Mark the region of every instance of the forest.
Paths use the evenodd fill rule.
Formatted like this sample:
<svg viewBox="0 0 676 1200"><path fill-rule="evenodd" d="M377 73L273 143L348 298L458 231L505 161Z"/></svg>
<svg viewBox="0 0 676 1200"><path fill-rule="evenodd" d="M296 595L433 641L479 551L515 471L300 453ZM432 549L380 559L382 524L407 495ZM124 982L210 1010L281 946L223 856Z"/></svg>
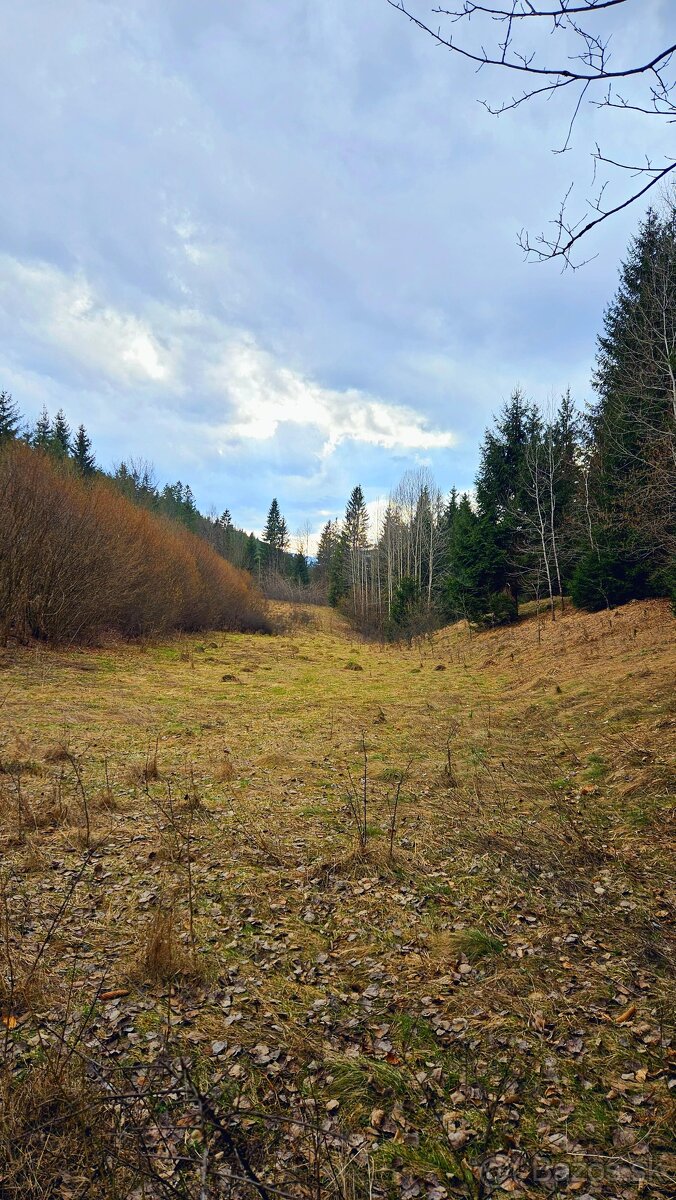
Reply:
<svg viewBox="0 0 676 1200"><path fill-rule="evenodd" d="M676 209L673 200L645 217L621 267L619 287L605 313L594 373L595 401L581 412L567 390L556 403L540 407L517 388L485 432L474 489L442 492L426 468L409 469L376 516L370 516L362 485L353 487L343 519L328 520L320 533L316 555L308 555L307 533L298 535L295 551L277 497L272 500L261 535L236 528L228 508L220 515L199 513L190 484L159 484L147 459L131 458L107 474L97 467L90 437L82 424L73 435L61 410L52 421L44 410L33 428L27 427L11 394L0 393L0 541L2 545L5 632L62 638L84 637L108 625L130 634L238 621L234 611L255 605L254 588L272 598L331 604L363 631L388 639L408 638L462 618L478 628L511 623L527 600L546 605L553 620L568 595L577 607L592 611L637 599L676 595L674 485L676 394ZM205 577L210 571L215 589L237 595L236 603L205 602ZM75 578L87 596L86 605L74 606ZM126 558L113 529L127 530ZM140 599L141 593L157 595L158 584L166 603ZM142 568L132 561L146 538ZM165 547L161 555L148 552L150 543ZM44 555L46 538L54 552ZM63 597L70 594L67 618Z"/></svg>

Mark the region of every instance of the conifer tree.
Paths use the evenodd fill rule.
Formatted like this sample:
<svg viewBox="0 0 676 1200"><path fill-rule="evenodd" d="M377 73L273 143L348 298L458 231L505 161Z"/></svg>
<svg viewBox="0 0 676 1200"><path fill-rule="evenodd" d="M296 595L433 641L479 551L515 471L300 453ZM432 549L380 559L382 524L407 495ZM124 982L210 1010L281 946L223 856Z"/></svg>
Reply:
<svg viewBox="0 0 676 1200"><path fill-rule="evenodd" d="M78 428L73 447L72 457L78 471L85 477L93 475L96 470L95 458L92 449L91 440L87 434L84 425L81 424Z"/></svg>
<svg viewBox="0 0 676 1200"><path fill-rule="evenodd" d="M319 540L317 554L317 567L320 578L324 581L328 581L330 576L332 562L339 536L338 523L328 520L323 528Z"/></svg>
<svg viewBox="0 0 676 1200"><path fill-rule="evenodd" d="M185 485L182 497L182 510L181 517L184 524L191 529L195 531L199 523L199 512L190 485Z"/></svg>
<svg viewBox="0 0 676 1200"><path fill-rule="evenodd" d="M244 567L253 574L256 573L259 561L258 546L257 539L252 531L248 537L246 542L244 558Z"/></svg>
<svg viewBox="0 0 676 1200"><path fill-rule="evenodd" d="M305 554L299 549L293 557L291 569L292 578L300 585L304 587L308 586L309 582L309 574L307 560Z"/></svg>
<svg viewBox="0 0 676 1200"><path fill-rule="evenodd" d="M366 608L367 598L364 586L367 580L364 555L368 542L368 513L361 486L357 485L353 489L347 505L341 537L344 544L343 565L346 576L344 583L345 591L351 591L353 611L362 611Z"/></svg>
<svg viewBox="0 0 676 1200"><path fill-rule="evenodd" d="M419 625L422 614L422 600L419 582L415 577L406 574L399 582L394 594L389 616L389 625L390 633L396 637L403 635L410 645Z"/></svg>
<svg viewBox="0 0 676 1200"><path fill-rule="evenodd" d="M289 542L289 533L287 524L285 519L282 516L279 521L277 543L277 547L281 555L288 550Z"/></svg>
<svg viewBox="0 0 676 1200"><path fill-rule="evenodd" d="M45 450L49 449L51 438L51 421L47 409L43 406L33 431L31 439L33 446Z"/></svg>
<svg viewBox="0 0 676 1200"><path fill-rule="evenodd" d="M520 560L520 549L523 545L533 502L530 494L529 449L540 434L541 421L533 405L526 401L522 392L516 389L496 420L494 429L487 431L484 440L476 486L478 513L492 528L496 550L494 591L507 590L517 605L522 583L523 564Z"/></svg>
<svg viewBox="0 0 676 1200"><path fill-rule="evenodd" d="M220 538L221 552L225 558L230 558L232 554L232 537L233 525L230 511L226 508L218 519L216 523L220 533Z"/></svg>
<svg viewBox="0 0 676 1200"><path fill-rule="evenodd" d="M594 383L598 398L589 418L589 548L577 564L572 592L576 603L596 608L668 589L669 564L676 554L676 206L672 201L662 216L650 211L630 245L615 298L606 311L599 346Z"/></svg>
<svg viewBox="0 0 676 1200"><path fill-rule="evenodd" d="M65 458L69 456L71 451L71 431L62 408L58 410L50 432L48 448L55 456Z"/></svg>
<svg viewBox="0 0 676 1200"><path fill-rule="evenodd" d="M451 620L465 619L473 623L483 623L490 619L488 614L493 613L497 624L514 616L514 602L503 589L505 573L500 552L496 544L495 527L489 519L473 510L468 495L464 494L459 500L454 496L449 515L447 558L448 563L443 602L444 615Z"/></svg>
<svg viewBox="0 0 676 1200"><path fill-rule="evenodd" d="M263 534L263 540L267 549L267 559L269 564L274 570L278 570L281 565L282 556L288 547L289 539L288 529L285 519L282 517L277 499L273 498L269 509Z"/></svg>
<svg viewBox="0 0 676 1200"><path fill-rule="evenodd" d="M0 445L13 440L17 437L19 429L20 414L18 408L14 402L11 394L4 390L0 392Z"/></svg>
<svg viewBox="0 0 676 1200"><path fill-rule="evenodd" d="M344 530L342 530L336 541L331 559L328 592L328 604L335 608L344 599L348 592L346 563L347 565L348 547Z"/></svg>
<svg viewBox="0 0 676 1200"><path fill-rule="evenodd" d="M368 540L368 514L361 486L357 485L353 489L345 512L344 528L347 544L352 552L365 547Z"/></svg>

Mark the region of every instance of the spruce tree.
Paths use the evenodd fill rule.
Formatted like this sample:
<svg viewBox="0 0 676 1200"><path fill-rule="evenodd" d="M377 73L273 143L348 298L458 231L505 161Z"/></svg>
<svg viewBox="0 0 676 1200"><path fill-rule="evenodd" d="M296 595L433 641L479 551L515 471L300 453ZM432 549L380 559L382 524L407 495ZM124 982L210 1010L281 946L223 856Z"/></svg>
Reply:
<svg viewBox="0 0 676 1200"><path fill-rule="evenodd" d="M288 547L289 537L287 524L280 511L277 499L273 498L269 509L263 534L263 541L266 546L266 556L269 564L275 571L281 567L282 556Z"/></svg>
<svg viewBox="0 0 676 1200"><path fill-rule="evenodd" d="M389 631L394 638L404 636L410 645L415 634L420 625L423 613L421 592L419 581L411 575L404 575L399 582L393 596L389 618Z"/></svg>
<svg viewBox="0 0 676 1200"><path fill-rule="evenodd" d="M233 532L233 526L230 511L226 508L216 522L220 532L220 545L223 556L230 559L232 554Z"/></svg>
<svg viewBox="0 0 676 1200"><path fill-rule="evenodd" d="M288 527L285 519L281 516L278 527L277 546L278 550L282 555L288 550L289 542L289 536Z"/></svg>
<svg viewBox="0 0 676 1200"><path fill-rule="evenodd" d="M676 554L676 476L674 471L676 415L676 208L673 201L662 215L650 211L630 245L628 256L622 267L618 292L606 311L599 345L594 383L598 398L588 420L590 546L576 567L574 597L587 607L597 607L668 590L669 564Z"/></svg>
<svg viewBox="0 0 676 1200"><path fill-rule="evenodd" d="M348 590L352 592L352 605L353 611L363 610L365 603L363 587L363 554L368 544L368 514L361 486L357 485L353 489L347 505L341 537L344 546L342 560L345 577L344 582L346 595Z"/></svg>
<svg viewBox="0 0 676 1200"><path fill-rule="evenodd" d="M345 513L344 528L345 535L350 551L354 552L365 547L368 541L368 513L361 486L357 485L352 491Z"/></svg>
<svg viewBox="0 0 676 1200"><path fill-rule="evenodd" d="M186 526L194 531L196 530L199 524L200 515L191 489L189 484L185 486L183 490L181 519Z"/></svg>
<svg viewBox="0 0 676 1200"><path fill-rule="evenodd" d="M291 569L292 578L300 585L304 587L309 586L309 574L307 561L306 557L301 550L296 552L293 558Z"/></svg>
<svg viewBox="0 0 676 1200"><path fill-rule="evenodd" d="M18 408L14 402L11 394L4 390L0 392L0 445L13 440L17 437L19 428L20 416Z"/></svg>
<svg viewBox="0 0 676 1200"><path fill-rule="evenodd" d="M345 532L343 529L337 538L331 559L328 589L328 604L336 608L348 593L347 570L348 546Z"/></svg>
<svg viewBox="0 0 676 1200"><path fill-rule="evenodd" d="M265 527L262 535L262 539L266 546L266 552L268 560L272 566L276 566L278 541L281 516L277 499L273 498L267 515Z"/></svg>
<svg viewBox="0 0 676 1200"><path fill-rule="evenodd" d="M321 533L318 545L317 556L317 566L320 576L324 580L328 580L330 574L332 561L338 538L338 522L329 520L324 526Z"/></svg>
<svg viewBox="0 0 676 1200"><path fill-rule="evenodd" d="M52 429L51 422L47 409L43 407L35 425L31 438L32 445L37 448L44 450L48 450L50 446Z"/></svg>
<svg viewBox="0 0 676 1200"><path fill-rule="evenodd" d="M258 542L253 532L249 534L246 541L244 557L244 568L253 574L256 573L259 559L258 552Z"/></svg>
<svg viewBox="0 0 676 1200"><path fill-rule="evenodd" d="M496 420L494 429L487 431L484 440L476 486L478 514L491 528L496 551L493 591L507 590L516 605L522 588L523 563L520 557L533 507L528 466L529 450L541 432L541 421L534 407L517 388Z"/></svg>
<svg viewBox="0 0 676 1200"><path fill-rule="evenodd" d="M59 409L54 420L50 433L48 448L54 455L61 458L65 458L69 456L71 451L71 431L63 410Z"/></svg>
<svg viewBox="0 0 676 1200"><path fill-rule="evenodd" d="M73 447L72 457L77 469L83 477L88 477L94 474L96 470L96 465L90 438L87 434L84 425L81 424L78 428Z"/></svg>
<svg viewBox="0 0 676 1200"><path fill-rule="evenodd" d="M495 527L489 519L473 510L468 495L464 494L459 501L455 497L448 530L447 559L448 563L442 604L445 617L451 620L465 619L475 624L500 623L513 619L515 615L515 603L504 588L504 568L496 540Z"/></svg>

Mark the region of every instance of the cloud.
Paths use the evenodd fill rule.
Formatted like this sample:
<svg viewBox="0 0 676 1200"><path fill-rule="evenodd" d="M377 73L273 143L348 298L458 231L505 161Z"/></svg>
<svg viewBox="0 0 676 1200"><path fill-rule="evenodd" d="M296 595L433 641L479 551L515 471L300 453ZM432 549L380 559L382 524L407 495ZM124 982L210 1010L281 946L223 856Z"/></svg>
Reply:
<svg viewBox="0 0 676 1200"><path fill-rule="evenodd" d="M45 263L23 263L6 256L1 262L0 309L20 322L27 337L71 364L76 373L90 372L116 386L146 384L150 396L137 404L155 406L159 398L175 423L195 424L201 437L223 454L245 442L270 442L283 435L287 426L299 427L315 447L315 457L326 459L346 440L388 450L395 448L412 452L451 448L457 440L452 432L430 428L424 416L410 407L390 403L354 388L340 389L325 387L280 362L251 335L234 330L205 313L161 305L147 306L144 318L114 306L101 297L81 272L72 277Z"/></svg>
<svg viewBox="0 0 676 1200"><path fill-rule="evenodd" d="M144 320L102 303L81 273L71 277L49 264L22 262L5 255L0 258L0 305L7 319L19 324L29 340L50 346L79 367L125 384L144 382L167 382L171 375L171 365L168 356Z"/></svg>
<svg viewBox="0 0 676 1200"><path fill-rule="evenodd" d="M350 440L387 449L399 448L411 451L449 448L456 444L453 432L430 429L423 415L406 406L388 403L353 388L342 390L327 388L280 364L249 337L234 341L228 346L220 363L208 372L213 390L222 390L235 409L224 430L225 436L266 442L276 435L280 426L288 423L308 427L319 435L321 442L321 457L327 457L343 442Z"/></svg>
<svg viewBox="0 0 676 1200"><path fill-rule="evenodd" d="M572 383L578 401L584 397L604 308L615 290L617 265L639 215L633 208L600 228L591 250L600 254L581 274L524 266L515 240L518 228L544 229L573 178L577 203L586 193L589 147L610 127L625 156L656 152L642 124L584 106L569 154L550 156L566 128L566 113L556 104L528 106L496 122L476 100L503 94L505 79L490 80L443 53L381 0L300 0L186 5L179 0L73 0L69 6L22 0L6 30L3 83L14 103L0 108L3 203L0 236L0 380L31 419L45 402L52 413L62 406L72 424L86 423L103 466L134 453L152 458L162 479L188 478L202 507L227 507L250 527L260 527L271 497L277 494L291 528L343 511L351 486L360 481L368 498L386 494L412 462L429 461L442 488L471 486L483 430L517 381L537 400ZM621 19L615 49L647 49L667 30L667 0L646 0ZM432 0L411 0L428 17Z"/></svg>

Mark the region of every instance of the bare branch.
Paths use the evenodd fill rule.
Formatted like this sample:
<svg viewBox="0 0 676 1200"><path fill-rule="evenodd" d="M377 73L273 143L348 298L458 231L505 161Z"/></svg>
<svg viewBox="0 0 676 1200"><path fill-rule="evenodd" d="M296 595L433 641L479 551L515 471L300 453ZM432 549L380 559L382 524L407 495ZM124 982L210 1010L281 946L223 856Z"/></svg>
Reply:
<svg viewBox="0 0 676 1200"><path fill-rule="evenodd" d="M493 116L520 109L525 103L543 98L550 99L559 91L573 87L575 96L561 147L553 152L562 154L571 148L574 130L585 101L596 108L626 111L670 123L676 122L676 78L670 74L676 52L676 42L662 47L648 58L616 68L611 65L610 33L585 27L584 16L590 18L630 4L632 0L560 0L539 5L531 0L506 0L498 5L477 3L472 0L458 0L457 7L431 10L455 26L468 27L474 18L479 25L479 36L473 44L426 23L408 6L411 0L386 0L439 46L476 65L477 71L493 67L532 81L523 92L497 104L480 101ZM646 176L648 180L612 205L602 203L608 180L602 183L597 199L588 199L582 219L571 222L566 215L566 205L572 190L571 183L554 222L555 237L539 236L533 242L523 230L518 241L527 254L539 261L559 257L571 267L570 251L599 224L639 201L674 169L675 159L666 156L656 167L649 161L637 167L617 161L597 148L591 152L594 162L593 187L599 165ZM519 44L518 33L524 21L532 23L538 20L559 38L572 36L577 53L570 53L570 46L563 45L565 56L558 64L542 63L539 52ZM616 90L619 80L633 80L635 95L625 97Z"/></svg>

